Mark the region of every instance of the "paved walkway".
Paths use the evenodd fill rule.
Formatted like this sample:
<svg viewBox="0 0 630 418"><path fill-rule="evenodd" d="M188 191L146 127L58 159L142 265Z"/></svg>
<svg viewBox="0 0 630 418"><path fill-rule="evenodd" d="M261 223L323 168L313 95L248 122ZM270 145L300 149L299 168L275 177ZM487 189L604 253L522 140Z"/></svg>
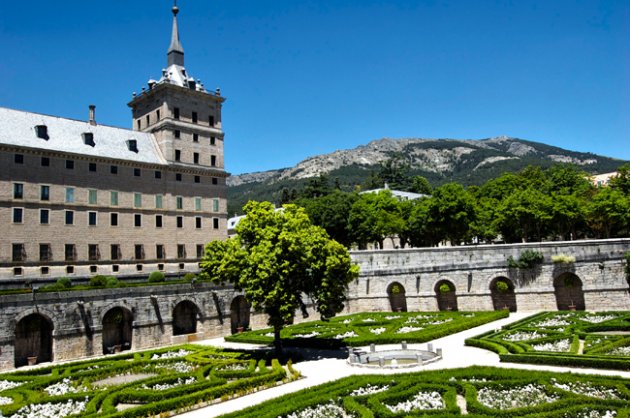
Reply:
<svg viewBox="0 0 630 418"><path fill-rule="evenodd" d="M302 379L231 400L178 415L183 418L209 418L240 410L286 394L294 392L352 375L365 374L388 374L467 367L474 365L533 370L542 370L588 374L611 375L630 378L630 372L626 372L610 370L584 369L527 364L507 363L500 363L498 355L489 351L463 345L466 339L522 319L536 312L514 312L507 318L470 329L462 332L438 339L432 342L434 348L443 348L443 360L419 367L399 369L378 369L354 367L347 364L345 359L336 359L324 358L295 364L294 368L302 374ZM249 344L237 344L225 342L222 338L200 342L200 344L216 346L226 348L254 348ZM408 348L426 349L426 344L408 344ZM399 344L378 346L379 351L389 348L400 348ZM370 351L367 346L363 350Z"/></svg>

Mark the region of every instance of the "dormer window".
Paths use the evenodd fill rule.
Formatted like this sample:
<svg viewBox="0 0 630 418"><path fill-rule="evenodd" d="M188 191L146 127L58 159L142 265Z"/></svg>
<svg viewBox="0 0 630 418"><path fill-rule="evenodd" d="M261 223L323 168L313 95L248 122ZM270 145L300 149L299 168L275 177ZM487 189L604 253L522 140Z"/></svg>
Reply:
<svg viewBox="0 0 630 418"><path fill-rule="evenodd" d="M36 125L35 128L36 136L41 139L48 140L49 138L49 136L47 130L47 126L45 125Z"/></svg>
<svg viewBox="0 0 630 418"><path fill-rule="evenodd" d="M138 153L137 140L135 139L130 139L126 141L128 149L133 152Z"/></svg>
<svg viewBox="0 0 630 418"><path fill-rule="evenodd" d="M82 134L84 144L93 147L95 146L94 138L94 134L90 132L86 132Z"/></svg>

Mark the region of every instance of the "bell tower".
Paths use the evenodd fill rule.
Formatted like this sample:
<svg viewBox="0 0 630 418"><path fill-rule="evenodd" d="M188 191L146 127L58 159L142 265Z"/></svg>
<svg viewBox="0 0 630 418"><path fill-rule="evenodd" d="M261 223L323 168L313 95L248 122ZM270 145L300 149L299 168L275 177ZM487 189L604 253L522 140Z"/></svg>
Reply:
<svg viewBox="0 0 630 418"><path fill-rule="evenodd" d="M224 135L221 122L221 109L225 99L218 88L212 92L206 90L201 80L195 80L186 69L184 63L184 51L180 40L177 16L180 10L175 3L172 9L173 19L171 39L167 54L167 66L163 70L159 80L150 79L139 95L134 93L133 98L127 105L132 109L133 129L153 134L164 157L169 164L186 168L207 169L224 178Z"/></svg>

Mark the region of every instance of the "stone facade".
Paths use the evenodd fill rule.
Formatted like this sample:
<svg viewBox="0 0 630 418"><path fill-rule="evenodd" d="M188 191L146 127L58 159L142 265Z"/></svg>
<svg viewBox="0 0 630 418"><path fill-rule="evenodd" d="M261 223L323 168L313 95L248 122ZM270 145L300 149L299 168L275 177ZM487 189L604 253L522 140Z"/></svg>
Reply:
<svg viewBox="0 0 630 418"><path fill-rule="evenodd" d="M440 309L478 310L508 309L521 311L567 309L608 310L630 310L629 286L624 271L624 254L630 250L630 239L608 240L463 247L352 252L352 258L361 268L360 277L350 285L345 313L398 310L433 311ZM6 370L26 363L27 356L39 361L34 354L51 352L52 361L68 360L97 355L123 349L137 350L227 335L247 327L258 329L266 327L266 316L256 313L237 303L243 297L231 287L220 287L205 283L67 292L0 296L0 368ZM517 257L526 249L538 251L544 255L543 263L531 270L515 270L507 267L507 256ZM124 323L128 318L130 333L117 342L111 331L105 330L112 313L121 312L119 332L124 335ZM553 264L551 257L559 254L572 255L577 261L569 264ZM510 284L510 291L498 295L493 286L498 279ZM174 325L187 321L193 322L186 333L177 335ZM440 285L447 282L452 286L453 293L440 294ZM318 318L309 307L310 319L297 314L296 322ZM194 316L176 317L192 310L176 309L185 305L193 310ZM32 335L25 335L17 331L30 328Z"/></svg>

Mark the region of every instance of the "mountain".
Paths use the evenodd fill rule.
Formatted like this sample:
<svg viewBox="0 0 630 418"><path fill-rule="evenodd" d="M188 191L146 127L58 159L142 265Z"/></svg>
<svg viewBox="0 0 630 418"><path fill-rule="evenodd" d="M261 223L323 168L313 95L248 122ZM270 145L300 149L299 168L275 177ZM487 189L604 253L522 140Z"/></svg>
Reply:
<svg viewBox="0 0 630 418"><path fill-rule="evenodd" d="M386 138L372 141L365 145L348 150L340 150L327 154L310 157L300 162L294 167L232 176L228 178L228 198L230 214L237 213L245 202L249 199L278 201L283 189L300 189L311 178L323 174L337 180L345 188L349 189L364 182L372 172L377 172L382 164L395 157L409 166L411 175L421 175L427 178L433 187L452 181L460 182L465 185L479 185L507 171L517 171L529 165L547 167L556 163L570 163L580 166L584 171L594 174L614 171L626 161L601 156L590 153L575 152L541 143L503 136L479 140L435 139L394 139Z"/></svg>

